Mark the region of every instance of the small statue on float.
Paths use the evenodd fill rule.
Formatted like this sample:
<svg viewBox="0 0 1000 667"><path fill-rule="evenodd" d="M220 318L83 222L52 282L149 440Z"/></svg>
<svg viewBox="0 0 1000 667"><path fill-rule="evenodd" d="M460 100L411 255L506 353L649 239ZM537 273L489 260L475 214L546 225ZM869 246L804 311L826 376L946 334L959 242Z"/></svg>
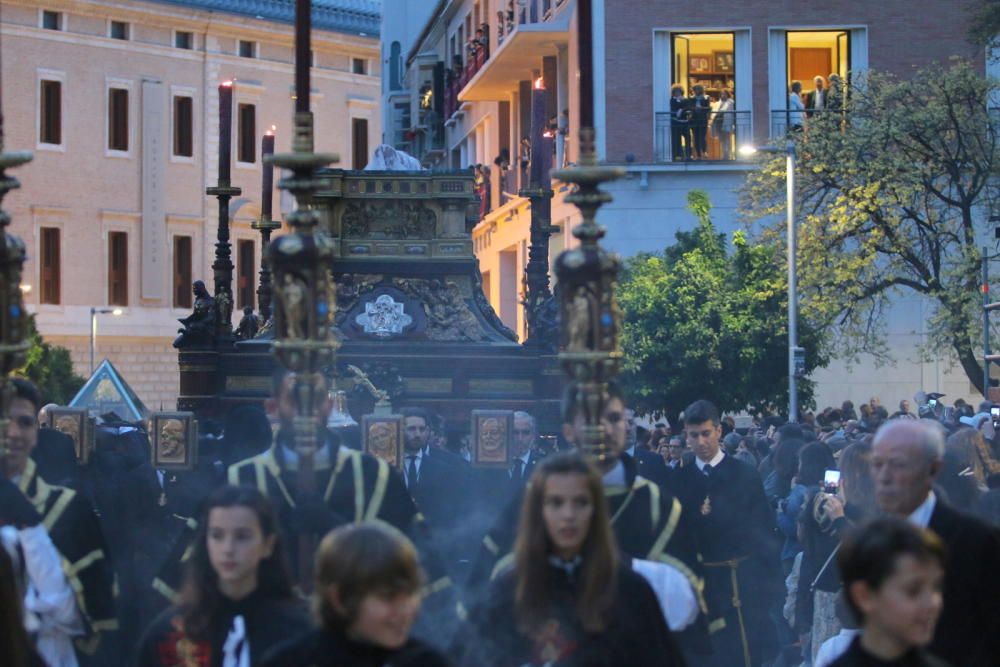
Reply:
<svg viewBox="0 0 1000 667"><path fill-rule="evenodd" d="M177 320L184 326L178 330L179 334L172 344L177 349L207 345L212 342L215 332L216 315L215 310L215 300L208 292L203 281L199 280L193 283L193 293L195 298L193 312L188 316Z"/></svg>
<svg viewBox="0 0 1000 667"><path fill-rule="evenodd" d="M243 308L243 315L236 330L236 336L238 340L249 340L255 338L261 326L261 320L253 311L252 307L248 305Z"/></svg>

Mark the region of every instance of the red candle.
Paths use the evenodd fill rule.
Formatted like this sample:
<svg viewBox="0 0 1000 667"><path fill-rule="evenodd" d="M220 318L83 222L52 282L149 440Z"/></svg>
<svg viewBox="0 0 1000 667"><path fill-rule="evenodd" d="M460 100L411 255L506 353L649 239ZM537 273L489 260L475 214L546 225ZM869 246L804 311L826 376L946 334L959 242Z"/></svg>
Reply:
<svg viewBox="0 0 1000 667"><path fill-rule="evenodd" d="M219 85L219 182L229 183L231 175L231 149L232 127L232 81L226 81Z"/></svg>
<svg viewBox="0 0 1000 667"><path fill-rule="evenodd" d="M262 162L263 168L262 191L262 216L265 221L270 221L272 214L273 186L273 165L267 163L267 156L274 153L274 144L275 138L274 134L275 126L272 125L271 129L265 133L262 139Z"/></svg>

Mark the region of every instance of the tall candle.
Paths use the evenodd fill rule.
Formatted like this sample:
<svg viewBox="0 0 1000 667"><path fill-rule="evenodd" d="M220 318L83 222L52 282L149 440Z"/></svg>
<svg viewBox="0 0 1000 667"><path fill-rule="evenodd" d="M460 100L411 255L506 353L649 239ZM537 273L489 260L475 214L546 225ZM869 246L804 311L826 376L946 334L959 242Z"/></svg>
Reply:
<svg viewBox="0 0 1000 667"><path fill-rule="evenodd" d="M545 187L543 180L544 155L543 136L545 128L545 91L543 79L539 77L536 81L531 93L531 121L530 134L531 148L530 179L531 187L536 188Z"/></svg>
<svg viewBox="0 0 1000 667"><path fill-rule="evenodd" d="M231 175L231 153L232 125L232 81L226 81L219 86L219 181L229 183Z"/></svg>
<svg viewBox="0 0 1000 667"><path fill-rule="evenodd" d="M311 0L296 0L295 27L295 91L296 97L295 112L308 112L310 108L310 99L311 33Z"/></svg>
<svg viewBox="0 0 1000 667"><path fill-rule="evenodd" d="M579 92L579 128L594 128L594 107L593 28L592 5L591 0L578 0L578 28L577 32L578 48Z"/></svg>
<svg viewBox="0 0 1000 667"><path fill-rule="evenodd" d="M274 154L274 143L275 139L274 132L275 127L272 125L272 129L266 132L262 139L262 163L263 167L262 186L262 207L261 205L262 216L265 221L270 221L272 216L273 184L273 165L267 162L267 156Z"/></svg>

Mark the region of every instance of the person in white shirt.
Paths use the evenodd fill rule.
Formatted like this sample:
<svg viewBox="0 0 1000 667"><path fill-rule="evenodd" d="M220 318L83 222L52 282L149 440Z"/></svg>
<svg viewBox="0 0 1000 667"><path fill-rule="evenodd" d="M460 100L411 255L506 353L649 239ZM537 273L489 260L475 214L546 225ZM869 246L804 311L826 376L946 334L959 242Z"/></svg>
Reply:
<svg viewBox="0 0 1000 667"><path fill-rule="evenodd" d="M28 500L6 479L0 479L0 526L0 541L10 558L24 594L23 602L25 628L34 639L35 649L46 664L61 667L76 667L78 664L72 638L85 635L85 626L76 601L76 596L63 571L61 558L41 521L41 517Z"/></svg>
<svg viewBox="0 0 1000 667"><path fill-rule="evenodd" d="M801 82L796 80L792 82L788 99L788 111L786 111L786 117L789 131L801 130L803 123L803 119L805 107L801 99L802 86Z"/></svg>

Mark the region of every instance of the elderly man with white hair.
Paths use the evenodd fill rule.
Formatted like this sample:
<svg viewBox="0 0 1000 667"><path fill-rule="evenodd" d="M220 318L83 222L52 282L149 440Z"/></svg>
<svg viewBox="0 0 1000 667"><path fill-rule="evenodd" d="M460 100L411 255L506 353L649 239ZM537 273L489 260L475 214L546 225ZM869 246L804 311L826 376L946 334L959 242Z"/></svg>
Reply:
<svg viewBox="0 0 1000 667"><path fill-rule="evenodd" d="M961 667L996 667L1000 651L1000 532L984 523L952 508L933 489L934 480L942 465L945 437L941 424L928 420L893 420L876 432L873 444L872 466L877 504L883 512L905 519L938 534L947 547L948 557L943 593L943 609L929 651L937 656Z"/></svg>

